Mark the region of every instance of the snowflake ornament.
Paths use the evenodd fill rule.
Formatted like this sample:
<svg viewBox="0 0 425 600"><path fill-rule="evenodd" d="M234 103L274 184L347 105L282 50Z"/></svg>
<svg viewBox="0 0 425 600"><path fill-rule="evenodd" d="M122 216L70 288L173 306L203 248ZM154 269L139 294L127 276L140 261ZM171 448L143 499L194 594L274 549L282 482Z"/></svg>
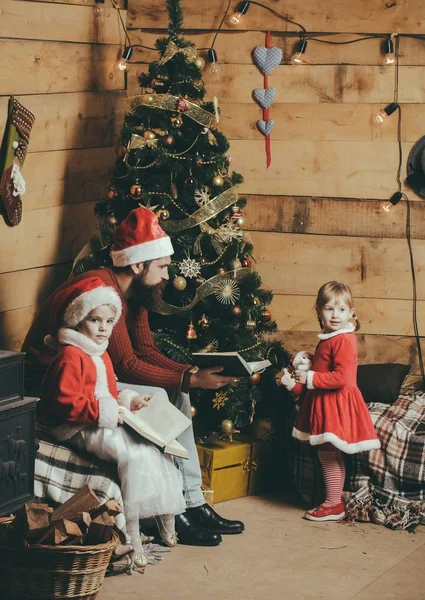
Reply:
<svg viewBox="0 0 425 600"><path fill-rule="evenodd" d="M228 305L230 304L234 305L239 297L240 296L239 287L235 281L229 278L225 278L215 285L215 295L218 301L222 304Z"/></svg>
<svg viewBox="0 0 425 600"><path fill-rule="evenodd" d="M212 402L213 402L213 407L217 410L224 407L225 404L229 399L227 392L216 392Z"/></svg>
<svg viewBox="0 0 425 600"><path fill-rule="evenodd" d="M223 243L229 243L233 240L241 240L244 235L237 223L229 221L221 225L213 234L219 237Z"/></svg>
<svg viewBox="0 0 425 600"><path fill-rule="evenodd" d="M201 273L201 268L199 263L194 259L187 258L182 260L179 266L180 271L184 277L189 278L193 278L198 277Z"/></svg>
<svg viewBox="0 0 425 600"><path fill-rule="evenodd" d="M203 186L199 189L196 189L194 193L194 199L197 204L201 207L208 203L210 200L210 190L207 186Z"/></svg>

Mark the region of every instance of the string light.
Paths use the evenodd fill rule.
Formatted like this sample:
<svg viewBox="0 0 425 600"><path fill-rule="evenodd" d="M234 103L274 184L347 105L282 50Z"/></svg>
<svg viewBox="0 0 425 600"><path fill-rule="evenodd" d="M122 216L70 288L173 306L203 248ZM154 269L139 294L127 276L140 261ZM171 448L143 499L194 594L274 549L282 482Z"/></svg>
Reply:
<svg viewBox="0 0 425 600"><path fill-rule="evenodd" d="M304 63L304 55L306 51L307 45L307 39L303 39L299 42L298 49L294 54L291 59L291 63L294 65L299 65Z"/></svg>
<svg viewBox="0 0 425 600"><path fill-rule="evenodd" d="M216 49L210 48L208 51L208 60L210 64L210 65L209 69L210 73L214 75L219 73L220 70L219 65L217 61L217 54L215 50Z"/></svg>
<svg viewBox="0 0 425 600"><path fill-rule="evenodd" d="M246 1L245 1L238 6L238 10L229 17L229 21L228 22L230 26L235 26L240 24L243 19L243 15L245 15L248 10L250 6L250 2Z"/></svg>
<svg viewBox="0 0 425 600"><path fill-rule="evenodd" d="M126 46L124 49L122 56L120 60L117 65L118 69L124 72L127 68L127 62L131 57L133 52L133 48L130 46Z"/></svg>
<svg viewBox="0 0 425 600"><path fill-rule="evenodd" d="M393 42L391 38L387 38L389 39L384 40L383 46L384 52L384 65L394 65L396 61L396 60L394 52L394 46Z"/></svg>
<svg viewBox="0 0 425 600"><path fill-rule="evenodd" d="M386 118L394 113L399 107L398 103L397 102L393 102L389 104L383 109L375 116L375 121L378 123L382 123Z"/></svg>
<svg viewBox="0 0 425 600"><path fill-rule="evenodd" d="M388 213L396 206L403 196L402 192L398 191L392 195L390 199L381 205L382 210L383 210L387 213Z"/></svg>
<svg viewBox="0 0 425 600"><path fill-rule="evenodd" d="M104 13L104 0L95 0L95 4L93 8L93 12L95 17L99 17L103 15Z"/></svg>

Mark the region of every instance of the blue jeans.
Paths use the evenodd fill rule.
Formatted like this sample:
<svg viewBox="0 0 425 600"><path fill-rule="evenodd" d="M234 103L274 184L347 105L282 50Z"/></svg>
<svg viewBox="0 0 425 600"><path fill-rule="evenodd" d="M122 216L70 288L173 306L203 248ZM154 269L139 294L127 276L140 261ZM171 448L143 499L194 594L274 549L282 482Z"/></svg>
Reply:
<svg viewBox="0 0 425 600"><path fill-rule="evenodd" d="M202 493L201 487L202 481L198 456L194 438L193 427L191 426L186 429L177 439L184 447L187 451L189 456L187 460L178 457L174 457L174 461L182 476L183 482L183 491L187 508L193 508L205 504L205 500ZM157 393L167 393L170 401L184 414L191 419L191 408L189 395L177 390L166 390L152 386L137 385L117 382L117 386L119 391L126 388L130 388L136 391L141 395Z"/></svg>

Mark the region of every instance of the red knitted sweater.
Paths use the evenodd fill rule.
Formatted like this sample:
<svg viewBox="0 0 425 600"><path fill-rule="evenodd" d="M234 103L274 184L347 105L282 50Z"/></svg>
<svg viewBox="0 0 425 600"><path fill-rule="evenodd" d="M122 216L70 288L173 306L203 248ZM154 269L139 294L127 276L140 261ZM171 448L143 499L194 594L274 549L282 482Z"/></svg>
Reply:
<svg viewBox="0 0 425 600"><path fill-rule="evenodd" d="M170 389L180 389L184 372L189 366L177 363L161 354L154 344L148 321L148 314L146 309L129 307L123 295L113 272L110 268L88 271L87 272L66 282L47 299L37 314L25 339L22 349L26 354L26 371L27 393L38 393L41 381L46 370L55 356L55 352L44 344L44 337L49 334L49 322L53 298L58 291L64 289L79 280L91 277L99 277L107 286L111 286L119 293L123 306L123 312L113 331L109 340L108 353L112 360L117 377L120 381L143 385L150 385Z"/></svg>

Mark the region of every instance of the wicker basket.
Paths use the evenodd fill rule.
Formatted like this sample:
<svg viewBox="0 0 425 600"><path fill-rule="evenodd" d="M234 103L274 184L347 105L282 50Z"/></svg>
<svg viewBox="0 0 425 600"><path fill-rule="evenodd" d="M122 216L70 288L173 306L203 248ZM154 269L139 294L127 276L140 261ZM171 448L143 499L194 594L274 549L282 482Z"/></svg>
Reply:
<svg viewBox="0 0 425 600"><path fill-rule="evenodd" d="M112 540L106 543L92 546L47 546L35 544L27 548L0 547L0 583L1 597L5 600L27 600L36 598L45 600L54 598L59 599L71 598L75 600L95 600L102 585L107 567L113 550L120 539L114 531Z"/></svg>

